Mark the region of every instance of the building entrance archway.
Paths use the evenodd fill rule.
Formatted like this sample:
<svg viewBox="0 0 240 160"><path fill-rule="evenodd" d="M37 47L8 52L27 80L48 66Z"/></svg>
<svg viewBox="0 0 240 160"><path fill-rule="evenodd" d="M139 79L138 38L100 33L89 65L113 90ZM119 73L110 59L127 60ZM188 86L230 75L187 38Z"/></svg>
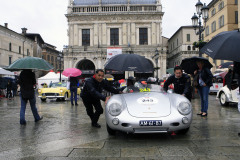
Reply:
<svg viewBox="0 0 240 160"><path fill-rule="evenodd" d="M80 69L82 72L82 76L80 77L88 77L92 76L95 72L95 67L94 63L90 60L86 59L79 61L77 65L76 64L76 68Z"/></svg>

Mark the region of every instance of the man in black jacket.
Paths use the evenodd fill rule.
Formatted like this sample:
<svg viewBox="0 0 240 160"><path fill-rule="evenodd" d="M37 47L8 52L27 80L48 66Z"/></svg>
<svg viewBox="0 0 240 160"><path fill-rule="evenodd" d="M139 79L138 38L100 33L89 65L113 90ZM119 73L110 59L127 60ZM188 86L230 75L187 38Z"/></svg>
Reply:
<svg viewBox="0 0 240 160"><path fill-rule="evenodd" d="M103 80L104 76L104 71L100 69L98 70L97 70L95 75L86 81L83 87L83 89L81 93L81 97L86 108L87 113L90 118L92 122L92 126L98 128L102 127L97 123L101 114L103 113L103 108L102 108L100 100L105 101L105 104L109 99L111 97L107 97L102 94L102 90L104 89L108 91L116 94L121 93L121 92L114 88L115 87L110 86L106 80ZM93 111L93 107L95 108L95 112Z"/></svg>
<svg viewBox="0 0 240 160"><path fill-rule="evenodd" d="M26 124L25 115L26 105L28 100L29 100L31 108L35 121L36 122L40 121L44 117L40 117L37 110L36 105L36 100L35 96L34 85L36 84L36 80L35 75L31 70L23 70L21 73L19 78L20 90L21 107L20 114L20 123L21 125L25 125Z"/></svg>
<svg viewBox="0 0 240 160"><path fill-rule="evenodd" d="M73 96L74 98L76 107L78 105L77 100L77 94L78 82L78 78L76 77L70 77L70 87L71 97L71 101L72 107L74 105L73 100Z"/></svg>
<svg viewBox="0 0 240 160"><path fill-rule="evenodd" d="M239 93L237 93L238 95L238 100L239 98L238 105L238 109L240 113L240 62L234 62L234 66L233 71L236 75L237 73L238 81ZM240 132L239 131L238 136L240 136Z"/></svg>
<svg viewBox="0 0 240 160"><path fill-rule="evenodd" d="M164 84L164 90L167 91L170 84L174 84L174 92L178 94L180 94L184 96L190 101L191 101L192 94L191 93L191 81L190 77L186 74L184 74L181 67L180 66L176 66L174 69L174 75L170 76L166 81Z"/></svg>

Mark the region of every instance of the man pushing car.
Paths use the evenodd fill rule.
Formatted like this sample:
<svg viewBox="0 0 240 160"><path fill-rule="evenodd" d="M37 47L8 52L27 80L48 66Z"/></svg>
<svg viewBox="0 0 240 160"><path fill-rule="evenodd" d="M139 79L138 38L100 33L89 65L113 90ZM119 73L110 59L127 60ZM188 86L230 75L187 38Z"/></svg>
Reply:
<svg viewBox="0 0 240 160"><path fill-rule="evenodd" d="M94 76L87 80L84 85L81 93L81 97L83 101L83 103L86 108L87 113L91 120L92 124L92 126L97 128L101 128L101 125L98 124L98 121L100 116L103 112L103 109L100 100L107 102L108 101L110 97L107 97L102 94L102 90L104 89L112 93L117 94L121 93L122 92L113 87L108 84L107 80L104 80L104 71L100 69L98 69L94 75ZM94 111L95 108L95 113ZM93 108L94 106L94 110Z"/></svg>

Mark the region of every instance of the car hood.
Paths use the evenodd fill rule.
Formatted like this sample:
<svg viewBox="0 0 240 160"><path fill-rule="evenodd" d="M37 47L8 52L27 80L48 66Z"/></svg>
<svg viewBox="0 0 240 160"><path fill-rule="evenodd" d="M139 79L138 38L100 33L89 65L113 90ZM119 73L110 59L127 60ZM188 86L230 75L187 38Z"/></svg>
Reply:
<svg viewBox="0 0 240 160"><path fill-rule="evenodd" d="M144 93L136 93L124 94L122 95L126 103L127 111L128 109L129 114L135 117L144 118L149 118L164 117L170 115L171 111L171 106L169 98L167 94L156 92L148 92Z"/></svg>
<svg viewBox="0 0 240 160"><path fill-rule="evenodd" d="M66 88L64 87L59 87L57 88L44 88L40 89L42 90L42 93L59 93L62 88L62 90L66 90Z"/></svg>

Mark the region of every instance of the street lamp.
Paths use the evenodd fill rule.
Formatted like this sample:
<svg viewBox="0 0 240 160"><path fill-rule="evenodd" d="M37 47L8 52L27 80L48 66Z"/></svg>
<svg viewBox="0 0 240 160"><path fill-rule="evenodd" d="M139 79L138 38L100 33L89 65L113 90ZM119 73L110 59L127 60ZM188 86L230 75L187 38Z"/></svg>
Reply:
<svg viewBox="0 0 240 160"><path fill-rule="evenodd" d="M203 20L206 27L206 21L208 18L209 7L205 5L207 4L206 3L202 4L200 0L198 0L197 4L195 5L196 7L196 14L195 12L192 18L191 17L192 21L192 24L194 28L196 35L199 35L199 43L201 42L203 37L202 38L202 34L205 29L206 28L202 26L201 16ZM201 49L199 46L199 57L202 57L202 53L201 55L200 50ZM197 33L196 30L198 27L199 31Z"/></svg>
<svg viewBox="0 0 240 160"><path fill-rule="evenodd" d="M159 52L157 48L156 47L155 54L152 58L155 58L156 57L155 61L156 65L156 72L157 72L156 76L158 79L158 64Z"/></svg>
<svg viewBox="0 0 240 160"><path fill-rule="evenodd" d="M59 62L59 66L60 70L59 68L60 74L60 83L61 81L61 73L62 69L61 65L63 61L64 56L63 58L63 52L59 52L58 57L57 55L57 59Z"/></svg>

